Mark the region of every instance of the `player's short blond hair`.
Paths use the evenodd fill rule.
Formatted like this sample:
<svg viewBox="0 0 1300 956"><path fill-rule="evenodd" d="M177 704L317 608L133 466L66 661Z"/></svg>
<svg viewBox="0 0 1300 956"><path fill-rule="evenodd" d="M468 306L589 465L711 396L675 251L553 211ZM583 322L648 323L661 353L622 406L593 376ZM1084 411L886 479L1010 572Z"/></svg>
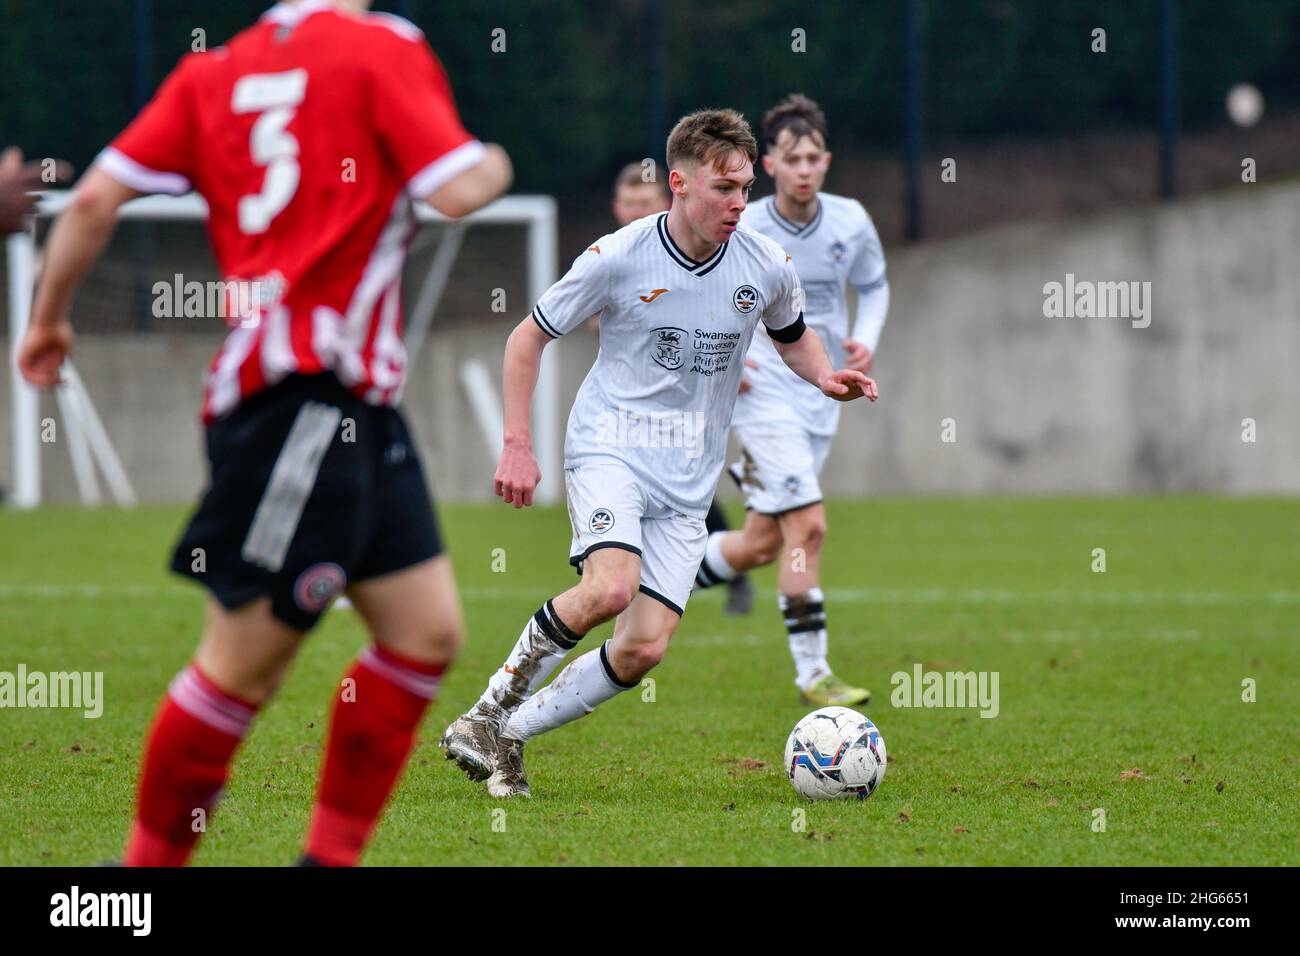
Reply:
<svg viewBox="0 0 1300 956"><path fill-rule="evenodd" d="M757 159L757 143L749 124L742 114L730 109L696 111L681 118L670 133L667 143L667 163L670 170L684 163L719 165L732 151L738 151L752 163Z"/></svg>
<svg viewBox="0 0 1300 956"><path fill-rule="evenodd" d="M800 93L792 93L765 114L762 124L763 138L769 148L775 145L783 132L788 129L796 139L809 136L820 140L821 148L826 148L829 143L827 123L824 113L815 101Z"/></svg>

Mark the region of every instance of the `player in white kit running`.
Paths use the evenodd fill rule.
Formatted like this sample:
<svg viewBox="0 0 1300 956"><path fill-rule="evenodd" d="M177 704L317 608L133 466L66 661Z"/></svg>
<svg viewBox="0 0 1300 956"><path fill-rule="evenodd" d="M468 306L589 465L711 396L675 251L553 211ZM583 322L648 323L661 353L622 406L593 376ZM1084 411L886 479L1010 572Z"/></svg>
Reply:
<svg viewBox="0 0 1300 956"><path fill-rule="evenodd" d="M650 159L627 164L620 172L615 182L611 208L618 225L624 226L652 214L667 211L669 207L669 195L656 177ZM730 615L747 615L752 608L753 587L747 575L741 574L727 582L728 597L723 611ZM715 496L705 517L706 530L711 533L730 530L722 507ZM599 316L594 316L590 325L594 333L599 331Z"/></svg>
<svg viewBox="0 0 1300 956"><path fill-rule="evenodd" d="M728 109L686 115L671 131L667 152L672 205L668 212L645 217L593 242L509 337L504 368L505 443L495 479L496 492L515 507L528 506L541 476L530 445L529 408L542 350L550 342L601 311L599 355L578 392L567 426L564 467L573 538L568 553L581 582L539 607L472 710L448 726L441 746L474 779L486 779L492 796L528 795L521 753L526 740L582 716L639 681L662 657L686 605L707 539L704 518L722 466L745 353L761 321L780 360L823 394L841 402L876 394L875 383L859 370L834 371L816 333L807 330L798 305L802 297L790 258L776 242L741 225L758 148L745 118ZM571 662L546 689L537 690L564 656L589 630L617 616L613 638Z"/></svg>
<svg viewBox="0 0 1300 956"><path fill-rule="evenodd" d="M743 530L711 534L696 586L709 587L781 558L778 574L779 608L784 618L802 700L817 706L868 704L871 692L838 679L827 662L826 618L819 569L827 521L818 479L838 426L840 408L787 369L770 337L759 334L752 341L732 425L742 449L741 460L728 469L744 492L748 514ZM775 181L776 193L748 206L741 223L781 243L792 256L804 291L806 323L818 334L834 364L865 373L870 370L888 307L889 293L881 244L870 217L858 201L820 191L831 159L824 115L813 101L797 93L770 110L764 119L764 169ZM858 290L857 313L851 324L845 294L849 282Z"/></svg>

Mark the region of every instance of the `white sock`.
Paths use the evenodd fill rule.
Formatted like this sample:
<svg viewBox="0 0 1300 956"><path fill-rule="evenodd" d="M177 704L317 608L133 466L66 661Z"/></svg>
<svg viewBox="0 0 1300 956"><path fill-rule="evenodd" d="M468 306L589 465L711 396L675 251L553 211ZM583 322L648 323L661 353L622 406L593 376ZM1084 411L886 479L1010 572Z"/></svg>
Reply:
<svg viewBox="0 0 1300 956"><path fill-rule="evenodd" d="M561 671L552 683L531 697L517 709L504 730L504 736L525 741L532 737L558 727L588 714L599 704L637 685L637 681L627 685L619 681L608 662L606 644L577 658Z"/></svg>
<svg viewBox="0 0 1300 956"><path fill-rule="evenodd" d="M574 633L556 615L552 602L548 600L529 620L502 668L494 673L481 697L471 710L470 715L495 720L499 730L504 729L511 716L546 680L566 654L582 636Z"/></svg>
<svg viewBox="0 0 1300 956"><path fill-rule="evenodd" d="M831 672L827 659L827 638L823 594L820 588L814 588L800 595L778 595L778 601L788 632L790 650L796 669L796 684L803 691Z"/></svg>
<svg viewBox="0 0 1300 956"><path fill-rule="evenodd" d="M715 531L707 538L705 554L696 576L696 588L704 588L735 579L740 573L729 565L722 553L722 540L728 531Z"/></svg>

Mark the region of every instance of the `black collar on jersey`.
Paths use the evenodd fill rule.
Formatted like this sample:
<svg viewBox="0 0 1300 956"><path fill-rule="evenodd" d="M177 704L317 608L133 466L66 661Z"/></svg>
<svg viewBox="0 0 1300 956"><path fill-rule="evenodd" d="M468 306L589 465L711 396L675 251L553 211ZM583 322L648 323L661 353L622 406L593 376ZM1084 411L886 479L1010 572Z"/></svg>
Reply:
<svg viewBox="0 0 1300 956"><path fill-rule="evenodd" d="M729 242L723 242L713 254L705 260L699 262L687 255L678 248L668 232L666 224L668 213L662 213L657 221L657 231L662 244L670 257L689 272L699 277L705 276L719 264L725 255Z"/></svg>
<svg viewBox="0 0 1300 956"><path fill-rule="evenodd" d="M783 217L778 210L776 197L772 196L768 204L769 212L775 222L784 229L794 235L806 238L816 229L822 219L824 205L818 197L817 211L812 220L804 224L797 224Z"/></svg>

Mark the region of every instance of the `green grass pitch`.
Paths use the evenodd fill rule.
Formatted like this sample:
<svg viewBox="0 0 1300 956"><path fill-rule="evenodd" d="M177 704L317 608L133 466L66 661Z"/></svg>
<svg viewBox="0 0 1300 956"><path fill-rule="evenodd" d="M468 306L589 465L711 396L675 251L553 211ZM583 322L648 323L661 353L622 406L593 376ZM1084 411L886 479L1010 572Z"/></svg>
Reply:
<svg viewBox="0 0 1300 956"><path fill-rule="evenodd" d="M474 699L538 603L576 580L564 560L569 534L565 510L445 505L440 514L466 604L469 637L365 859L369 865L638 864L952 864L1211 865L1294 864L1299 860L1300 500L1157 498L832 501L824 568L833 666L877 695L870 709L892 757L882 788L867 802L802 803L780 767L786 734L806 709L798 701L769 569L757 574L758 604L749 619L725 618L720 590L695 596L649 693L631 690L584 719L529 744L532 801L498 803L444 762L435 745L442 727ZM104 671L105 710L95 721L68 710L0 709L0 865L87 864L119 856L127 827L143 731L167 683L192 652L202 617L202 592L162 570L186 510L153 506L128 512L50 509L0 516L0 671ZM201 865L280 865L295 860L314 791L329 697L364 638L354 614L340 608L310 637L281 693L259 717L195 861ZM928 670L999 672L1000 713L986 720L975 710L892 707L890 676L919 662ZM505 549L506 571L492 572L494 548ZM1096 548L1105 548L1106 573L1092 571ZM610 633L608 624L583 641L588 649ZM1248 677L1257 699L1242 700Z"/></svg>

